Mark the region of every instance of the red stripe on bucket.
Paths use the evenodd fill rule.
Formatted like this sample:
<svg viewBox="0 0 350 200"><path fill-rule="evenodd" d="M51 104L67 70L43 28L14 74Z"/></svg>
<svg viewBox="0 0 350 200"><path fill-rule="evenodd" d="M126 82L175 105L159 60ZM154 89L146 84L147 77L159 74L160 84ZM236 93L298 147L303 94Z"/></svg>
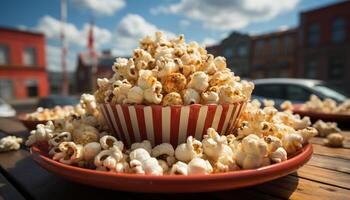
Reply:
<svg viewBox="0 0 350 200"><path fill-rule="evenodd" d="M121 138L117 138L123 141L124 143L126 140L126 138L124 134L128 134L126 133L124 133L122 128L118 114L117 115L116 105L111 105L112 111L116 122L118 127L118 130L120 134Z"/></svg>
<svg viewBox="0 0 350 200"><path fill-rule="evenodd" d="M201 107L201 105L191 105L190 108L190 110L188 118L187 136L187 137L193 135L191 136L195 136L195 133L198 119L199 111Z"/></svg>
<svg viewBox="0 0 350 200"><path fill-rule="evenodd" d="M181 107L179 106L175 106L171 107L171 122L170 139L170 143L175 147L176 147L178 143L179 129L180 123Z"/></svg>
<svg viewBox="0 0 350 200"><path fill-rule="evenodd" d="M162 142L162 106L152 106L152 114L153 120L154 138L155 144L161 144Z"/></svg>

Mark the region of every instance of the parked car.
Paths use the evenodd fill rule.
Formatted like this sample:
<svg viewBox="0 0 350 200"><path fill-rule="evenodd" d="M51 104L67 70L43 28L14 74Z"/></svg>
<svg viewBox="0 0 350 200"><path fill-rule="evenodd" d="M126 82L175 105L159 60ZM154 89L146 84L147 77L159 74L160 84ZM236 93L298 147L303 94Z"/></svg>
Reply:
<svg viewBox="0 0 350 200"><path fill-rule="evenodd" d="M318 80L306 79L282 78L271 78L267 79L260 79L254 80L255 88L253 92L252 99L256 99L260 100L267 99L271 99L275 101L277 108L284 100L289 100L293 103L303 103L309 100L310 95L314 94L315 95L322 99L329 98L333 99L338 102L342 102L346 100L347 96L327 85L326 82Z"/></svg>
<svg viewBox="0 0 350 200"><path fill-rule="evenodd" d="M12 106L7 103L2 99L0 97L0 117L12 117L16 115L16 112L14 108L12 108Z"/></svg>
<svg viewBox="0 0 350 200"><path fill-rule="evenodd" d="M52 108L56 106L74 105L78 104L80 99L74 96L66 96L52 95L47 97L41 98L39 99L38 103L38 107L48 108Z"/></svg>

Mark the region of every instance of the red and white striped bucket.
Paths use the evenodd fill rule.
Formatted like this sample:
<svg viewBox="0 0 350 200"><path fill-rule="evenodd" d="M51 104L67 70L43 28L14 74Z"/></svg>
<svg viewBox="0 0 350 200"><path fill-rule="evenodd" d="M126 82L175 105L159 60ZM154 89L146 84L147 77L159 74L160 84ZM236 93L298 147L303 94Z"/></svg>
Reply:
<svg viewBox="0 0 350 200"><path fill-rule="evenodd" d="M246 104L246 102L239 102L234 104L212 105L204 105L196 104L185 106L177 105L164 107L159 105L153 105L149 106L141 105L125 105L101 104L100 107L104 117L111 130L118 139L123 141L128 146L135 142L139 142L143 140L149 140L153 146L165 142L171 143L174 146L184 142L188 136L192 136L199 140L201 140L207 129L211 127L216 129L220 134L232 133L235 129L240 115Z"/></svg>

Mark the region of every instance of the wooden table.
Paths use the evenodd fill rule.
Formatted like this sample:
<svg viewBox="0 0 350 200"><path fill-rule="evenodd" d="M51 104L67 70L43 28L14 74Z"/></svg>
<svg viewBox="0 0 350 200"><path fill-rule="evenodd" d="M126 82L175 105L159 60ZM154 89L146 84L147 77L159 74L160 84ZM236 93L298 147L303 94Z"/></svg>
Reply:
<svg viewBox="0 0 350 200"><path fill-rule="evenodd" d="M71 199L75 198L84 199L102 199L106 198L121 199L136 199L140 198L147 199L201 199L205 198L216 199L312 199L350 199L350 132L343 132L347 140L344 148L331 148L322 146L322 138L314 138L312 141L314 149L314 154L309 162L297 171L289 175L270 182L255 186L241 189L225 191L194 194L155 194L133 193L122 192L95 188L67 181L55 175L48 172L35 163L30 157L28 150L24 146L19 150L0 154L0 199L50 199L54 200ZM28 131L23 130L23 126L14 120L4 119L0 119L0 137L10 134L26 138Z"/></svg>

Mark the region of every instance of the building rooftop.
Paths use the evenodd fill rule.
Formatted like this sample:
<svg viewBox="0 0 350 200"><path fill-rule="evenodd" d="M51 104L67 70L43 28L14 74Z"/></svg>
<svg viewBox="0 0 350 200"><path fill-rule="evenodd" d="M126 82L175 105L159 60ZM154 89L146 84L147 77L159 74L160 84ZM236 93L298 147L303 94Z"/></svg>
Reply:
<svg viewBox="0 0 350 200"><path fill-rule="evenodd" d="M38 32L31 30L25 30L17 28L12 27L8 27L0 26L0 31L5 31L14 32L28 34L36 35L40 36L44 36L44 34L40 32Z"/></svg>

